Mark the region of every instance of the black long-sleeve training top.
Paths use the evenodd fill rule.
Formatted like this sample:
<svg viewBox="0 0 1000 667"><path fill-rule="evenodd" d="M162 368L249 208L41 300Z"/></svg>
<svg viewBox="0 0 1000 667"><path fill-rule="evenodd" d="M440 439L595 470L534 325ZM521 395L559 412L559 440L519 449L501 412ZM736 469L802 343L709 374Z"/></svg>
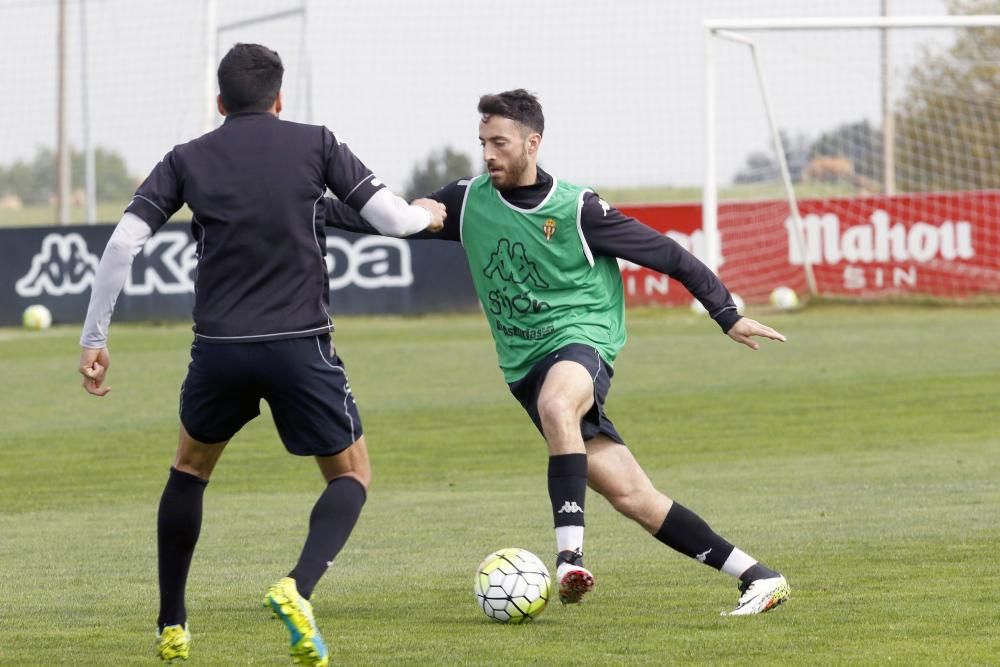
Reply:
<svg viewBox="0 0 1000 667"><path fill-rule="evenodd" d="M703 304L712 317L726 333L740 318L730 292L709 268L674 240L611 206L596 193L588 192L584 196L581 214L581 230L593 254L623 259L669 276L677 280ZM444 204L448 212L443 228L439 233L421 232L406 238L453 241L460 242L460 221L468 180L459 180L444 186L427 196ZM524 209L535 208L548 194L554 179L539 167L535 184L501 191L503 198L513 206ZM379 233L352 209L335 200L326 199L326 225L367 234Z"/></svg>

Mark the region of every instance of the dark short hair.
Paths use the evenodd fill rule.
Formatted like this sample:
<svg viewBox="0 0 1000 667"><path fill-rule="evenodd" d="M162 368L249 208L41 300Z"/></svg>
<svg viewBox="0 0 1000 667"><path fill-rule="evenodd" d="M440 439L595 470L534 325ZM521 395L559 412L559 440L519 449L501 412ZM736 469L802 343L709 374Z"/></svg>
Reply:
<svg viewBox="0 0 1000 667"><path fill-rule="evenodd" d="M485 116L490 115L496 115L516 121L540 134L544 134L544 117L541 106L536 96L524 89L516 89L496 94L489 94L481 96L478 106L478 111Z"/></svg>
<svg viewBox="0 0 1000 667"><path fill-rule="evenodd" d="M279 54L259 44L236 43L222 59L218 68L218 80L222 104L226 111L232 113L247 111L266 111L271 107L280 91L284 69Z"/></svg>

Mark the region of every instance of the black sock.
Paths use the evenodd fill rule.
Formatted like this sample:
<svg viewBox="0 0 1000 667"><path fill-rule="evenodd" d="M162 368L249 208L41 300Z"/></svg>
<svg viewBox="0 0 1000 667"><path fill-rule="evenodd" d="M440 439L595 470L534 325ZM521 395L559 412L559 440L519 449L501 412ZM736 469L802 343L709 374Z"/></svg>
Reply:
<svg viewBox="0 0 1000 667"><path fill-rule="evenodd" d="M779 573L769 568L758 562L749 568L739 576L740 581L743 586L747 585L754 580L761 579L771 578L780 576Z"/></svg>
<svg viewBox="0 0 1000 667"><path fill-rule="evenodd" d="M348 539L357 521L366 499L366 491L362 484L352 477L340 477L331 481L316 503L311 513L307 538L298 562L288 576L295 579L298 592L307 599L311 597L313 589Z"/></svg>
<svg viewBox="0 0 1000 667"><path fill-rule="evenodd" d="M668 546L685 555L696 559L716 569L720 570L735 547L715 533L703 519L678 503L674 502L660 528L654 537Z"/></svg>
<svg viewBox="0 0 1000 667"><path fill-rule="evenodd" d="M583 560L582 549L578 549L572 550L566 550L562 551L557 554L557 569L562 563L567 563L574 566L583 566Z"/></svg>
<svg viewBox="0 0 1000 667"><path fill-rule="evenodd" d="M548 487L553 514L555 527L572 526L584 526L584 509L587 484L587 454L565 454L550 456L548 468Z"/></svg>
<svg viewBox="0 0 1000 667"><path fill-rule="evenodd" d="M169 625L186 623L185 590L188 573L193 554L200 532L204 491L208 482L188 473L177 470L171 467L167 483L162 494L158 512L157 527L158 560L160 599L160 610L157 622L160 630Z"/></svg>

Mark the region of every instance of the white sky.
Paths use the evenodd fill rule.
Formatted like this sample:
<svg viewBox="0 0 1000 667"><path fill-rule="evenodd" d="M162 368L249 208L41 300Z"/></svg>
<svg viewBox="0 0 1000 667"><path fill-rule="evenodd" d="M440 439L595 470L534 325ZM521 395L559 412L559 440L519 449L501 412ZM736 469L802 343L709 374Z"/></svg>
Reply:
<svg viewBox="0 0 1000 667"><path fill-rule="evenodd" d="M543 103L547 125L540 163L561 177L585 185L621 186L649 184L701 185L704 159L703 19L708 18L879 15L881 0L510 0L500 3L465 0L306 0L308 22L293 17L221 34L222 51L236 41L256 41L277 49L285 61L285 118L326 124L395 190L404 188L414 164L446 145L478 158L476 103L479 95L521 86L534 91ZM205 0L85 0L93 142L123 153L132 174L143 176L171 146L197 136L204 128ZM795 134L815 135L838 124L867 118L879 124L879 54L876 30L834 34L807 33L758 35L780 124ZM0 0L0 56L5 64L1 87L9 96L0 113L0 166L33 156L37 146L54 146L56 115L56 0ZM728 182L749 151L766 147L767 130L746 47L719 44L719 177ZM70 126L73 145L82 145L80 0L70 0ZM298 0L216 0L219 25L300 5ZM892 57L900 82L919 45L947 40L945 31L893 33ZM945 15L943 0L889 0L891 15Z"/></svg>

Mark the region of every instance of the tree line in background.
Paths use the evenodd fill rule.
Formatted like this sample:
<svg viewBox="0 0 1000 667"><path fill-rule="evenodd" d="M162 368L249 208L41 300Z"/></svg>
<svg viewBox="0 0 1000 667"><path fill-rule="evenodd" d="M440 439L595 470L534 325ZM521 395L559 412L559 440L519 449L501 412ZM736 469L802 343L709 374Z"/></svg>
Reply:
<svg viewBox="0 0 1000 667"><path fill-rule="evenodd" d="M944 54L925 53L920 63L909 72L903 97L895 110L894 142L896 187L898 191L935 191L1000 188L1000 28L972 28L961 31L954 44ZM847 185L861 193L878 193L884 190L883 131L865 119L839 125L816 138L779 132L792 182L821 182ZM733 179L737 185L779 180L779 167L773 150L753 151ZM954 0L948 4L951 14L986 14L1000 11L997 0Z"/></svg>
<svg viewBox="0 0 1000 667"><path fill-rule="evenodd" d="M7 167L0 165L0 207L11 208L51 204L54 198L57 166L55 152L47 148L39 148L31 161L18 161ZM468 156L447 147L432 152L425 160L414 167L406 191L406 198L411 199L425 195L447 183L473 174L472 162ZM124 202L130 199L140 179L130 176L123 157L114 151L98 148L95 152L96 195L99 202L111 201ZM71 151L71 180L75 187L73 198L76 205L83 205L82 185L85 181L85 161L82 152Z"/></svg>
<svg viewBox="0 0 1000 667"><path fill-rule="evenodd" d="M422 162L414 166L404 197L409 200L423 196L450 182L473 175L471 159L466 155L458 152L448 146L438 151L434 151Z"/></svg>
<svg viewBox="0 0 1000 667"><path fill-rule="evenodd" d="M31 161L17 161L8 167L0 166L0 199L4 199L6 208L15 208L21 205L29 206L50 203L54 197L56 180L56 156L53 150L40 147ZM124 160L117 152L97 147L94 152L96 195L98 201L126 201L130 199L137 185L137 179L130 177ZM85 162L83 152L71 151L71 180L76 190L73 196L76 204L83 204L82 187L85 181Z"/></svg>

